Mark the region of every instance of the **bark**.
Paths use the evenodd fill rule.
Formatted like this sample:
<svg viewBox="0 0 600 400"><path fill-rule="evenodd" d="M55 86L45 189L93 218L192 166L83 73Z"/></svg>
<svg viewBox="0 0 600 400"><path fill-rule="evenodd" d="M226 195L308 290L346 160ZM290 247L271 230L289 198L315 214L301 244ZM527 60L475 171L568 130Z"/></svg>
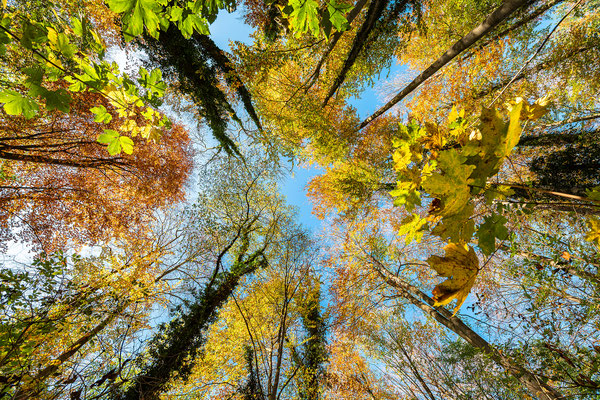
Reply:
<svg viewBox="0 0 600 400"><path fill-rule="evenodd" d="M149 359L141 367L141 372L131 380L132 384L125 392L115 394L112 399L151 400L157 400L164 391L168 390L172 377L176 375L184 380L188 377L195 362L195 358L202 349L205 341L205 331L216 320L218 311L230 297L242 276L253 272L258 268L267 264L262 250L258 250L244 259L240 254L230 272L222 273L217 281L207 286L196 302L190 305L187 313L171 321L161 332L157 333L148 348Z"/></svg>
<svg viewBox="0 0 600 400"><path fill-rule="evenodd" d="M421 385L424 389L427 395L431 400L435 400L434 396L427 384L419 372L418 368L416 366L400 341L397 341L398 347L404 356L407 360L410 368Z"/></svg>
<svg viewBox="0 0 600 400"><path fill-rule="evenodd" d="M58 165L79 168L96 168L109 166L118 167L120 168L126 165L120 157L109 158L105 159L78 159L74 160L57 158L38 155L24 154L11 152L0 150L0 159L4 159L11 160L44 164Z"/></svg>
<svg viewBox="0 0 600 400"><path fill-rule="evenodd" d="M532 136L521 136L517 146L522 147L554 146L558 146L577 143L577 142L581 141L581 136L576 133L572 133L564 132L562 133L545 133L540 135Z"/></svg>
<svg viewBox="0 0 600 400"><path fill-rule="evenodd" d="M214 66L209 65L210 56L205 49L198 41L196 35L189 39L185 39L179 30L172 26L165 32L161 32L158 40L146 36L144 44L151 60L157 63L162 70L165 76L173 76L178 82L180 91L190 96L197 107L201 117L205 118L214 136L229 155L239 155L239 151L236 145L226 132L228 120L232 119L242 126L241 121L229 102L225 93L220 89Z"/></svg>
<svg viewBox="0 0 600 400"><path fill-rule="evenodd" d="M547 128L552 128L564 125L581 122L589 121L600 118L600 113L592 113L594 114L579 116L574 116L566 119L562 121L559 121L545 125L541 125Z"/></svg>
<svg viewBox="0 0 600 400"><path fill-rule="evenodd" d="M482 49L489 44L502 38L514 31L525 25L544 14L544 13L558 4L565 2L565 0L553 0L541 6L525 16L509 27L496 34L492 37L487 40L483 43L479 45L472 51L465 55L463 59L467 59L472 56L474 52Z"/></svg>
<svg viewBox="0 0 600 400"><path fill-rule="evenodd" d="M391 286L399 290L401 296L405 298L414 305L459 336L472 346L480 350L501 366L521 383L535 396L540 400L557 400L566 398L558 390L540 380L532 373L509 357L504 355L485 340L457 317L442 307L434 307L434 300L418 289L389 272L378 260L373 260L373 266L380 276Z"/></svg>
<svg viewBox="0 0 600 400"><path fill-rule="evenodd" d="M579 47L563 54L558 60L550 60L544 61L530 68L519 73L513 77L507 77L501 81L494 84L472 95L474 99L480 99L498 90L503 88L512 83L520 81L529 76L535 75L540 72L555 66L560 63L571 58L578 54L582 53L591 49L591 46L585 46L583 47Z"/></svg>
<svg viewBox="0 0 600 400"><path fill-rule="evenodd" d="M232 62L226 55L214 42L209 36L196 33L194 33L193 38L203 47L205 51L225 76L226 81L229 86L235 89L246 110L258 128L262 130L259 118L253 106L251 96L248 90L235 70L232 66Z"/></svg>
<svg viewBox="0 0 600 400"><path fill-rule="evenodd" d="M363 121L360 125L358 129L362 129L375 119L387 111L419 87L423 83L435 74L439 70L483 37L495 27L506 19L515 11L528 3L528 0L506 0L502 5L493 12L478 26L458 41L425 70L420 74L391 100Z"/></svg>

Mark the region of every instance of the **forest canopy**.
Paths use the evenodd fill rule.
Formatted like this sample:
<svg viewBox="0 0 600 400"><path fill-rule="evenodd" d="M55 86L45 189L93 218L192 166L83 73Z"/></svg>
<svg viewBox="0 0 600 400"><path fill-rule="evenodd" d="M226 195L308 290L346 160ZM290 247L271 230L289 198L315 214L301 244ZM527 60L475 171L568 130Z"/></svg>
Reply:
<svg viewBox="0 0 600 400"><path fill-rule="evenodd" d="M600 124L600 1L594 0L88 0L3 0L0 24L0 282L0 399L237 399L241 400L398 399L594 399L600 396ZM315 219L301 217L289 187L302 167L309 171L310 181L303 188ZM241 27L252 32L246 40L221 45ZM238 21L226 34L212 32L218 21Z"/></svg>

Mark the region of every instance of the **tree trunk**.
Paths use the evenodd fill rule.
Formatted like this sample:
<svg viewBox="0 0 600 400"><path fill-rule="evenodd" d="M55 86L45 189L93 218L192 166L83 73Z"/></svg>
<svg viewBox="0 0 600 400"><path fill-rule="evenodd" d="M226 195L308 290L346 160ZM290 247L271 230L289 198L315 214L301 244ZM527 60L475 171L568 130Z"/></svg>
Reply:
<svg viewBox="0 0 600 400"><path fill-rule="evenodd" d="M373 267L388 284L399 290L401 296L405 298L414 305L465 340L467 342L487 355L525 386L528 390L540 400L557 400L565 398L558 390L541 381L532 373L509 357L504 355L485 340L458 318L452 315L449 311L442 307L434 308L434 301L428 296L415 287L411 285L390 273L383 265L376 260L373 260Z"/></svg>
<svg viewBox="0 0 600 400"><path fill-rule="evenodd" d="M411 93L443 67L456 57L475 43L495 27L502 22L518 9L528 3L528 0L506 0L478 26L458 41L425 70L419 75L390 101L371 115L360 124L359 129L363 128L376 118L384 113Z"/></svg>

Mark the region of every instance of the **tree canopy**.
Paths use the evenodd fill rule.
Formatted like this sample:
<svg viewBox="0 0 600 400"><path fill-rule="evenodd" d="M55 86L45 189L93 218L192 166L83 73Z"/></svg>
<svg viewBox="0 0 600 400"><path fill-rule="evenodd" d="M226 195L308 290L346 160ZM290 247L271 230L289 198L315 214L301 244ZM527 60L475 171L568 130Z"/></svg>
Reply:
<svg viewBox="0 0 600 400"><path fill-rule="evenodd" d="M599 105L600 59L600 5L597 0L247 0L89 0L78 2L3 0L0 27L0 245L0 399L174 399L187 398L265 400L374 399L593 399L600 395L600 176ZM311 170L305 190L319 224L299 217L289 198L289 175L302 166ZM232 11L253 33L245 40L220 49L211 25ZM382 101L365 105L375 92Z"/></svg>

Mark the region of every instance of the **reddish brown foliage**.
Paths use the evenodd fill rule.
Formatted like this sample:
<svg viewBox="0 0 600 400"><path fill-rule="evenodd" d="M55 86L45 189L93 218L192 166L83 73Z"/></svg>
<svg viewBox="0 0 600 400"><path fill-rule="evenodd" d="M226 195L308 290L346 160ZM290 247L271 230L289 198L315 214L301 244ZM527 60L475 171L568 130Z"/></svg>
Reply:
<svg viewBox="0 0 600 400"><path fill-rule="evenodd" d="M110 106L102 97L87 93L75 98L70 113L52 112L41 115L31 120L4 115L0 115L0 240L5 243L10 240L28 241L38 250L53 251L69 243L73 245L91 244L117 237L141 236L157 209L181 200L184 194L184 185L192 169L192 151L187 131L177 125L165 132L157 144L138 137L133 138L135 145L133 155L109 156L105 146L95 141L105 128L118 130L123 121L113 114L113 121L107 125L95 123L89 108L102 103L110 111Z"/></svg>

